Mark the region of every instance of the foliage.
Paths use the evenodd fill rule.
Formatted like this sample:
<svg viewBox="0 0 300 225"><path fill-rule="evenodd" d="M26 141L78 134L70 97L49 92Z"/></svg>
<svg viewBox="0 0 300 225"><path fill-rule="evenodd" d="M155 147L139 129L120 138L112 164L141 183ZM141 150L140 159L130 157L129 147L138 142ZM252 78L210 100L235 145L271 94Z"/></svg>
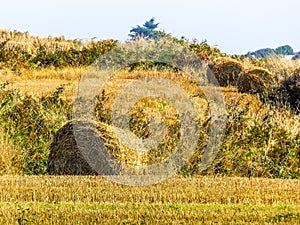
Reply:
<svg viewBox="0 0 300 225"><path fill-rule="evenodd" d="M45 40L43 39L30 36L26 33L0 31L0 69L7 68L18 72L22 69L31 69L53 67L60 68L73 66L71 67L88 66L95 62L101 55L106 53L116 46L117 46L118 42L113 40L95 41L91 41L84 44L76 40L71 41L67 41L63 38L49 38Z"/></svg>
<svg viewBox="0 0 300 225"><path fill-rule="evenodd" d="M150 39L158 39L167 35L165 32L157 30L159 23L155 23L155 18L151 18L150 20L145 22L142 27L138 25L130 30L130 34L128 36L132 39L130 40L135 40L139 38Z"/></svg>
<svg viewBox="0 0 300 225"><path fill-rule="evenodd" d="M189 49L199 56L201 59L205 61L209 61L219 57L226 56L226 54L220 53L222 52L218 49L212 46L208 45L206 41L200 42L195 41L191 42L187 42L188 44ZM182 43L184 43L183 41Z"/></svg>
<svg viewBox="0 0 300 225"><path fill-rule="evenodd" d="M16 90L11 90L7 89L7 83L1 86L0 95L0 102L1 106L0 113L1 119L0 123L2 128L6 134L13 142L13 143L21 148L21 154L14 157L14 162L21 170L23 174L44 174L46 170L48 153L48 145L51 140L52 136L61 125L64 120L70 119L70 105L66 104L59 98L60 88L55 91L52 96L41 97L40 99L36 99L29 95L22 95Z"/></svg>
<svg viewBox="0 0 300 225"><path fill-rule="evenodd" d="M279 90L280 91L286 95L287 99L287 101L292 110L293 110L296 112L300 113L300 74L298 71L298 73L288 78L282 82L280 87Z"/></svg>
<svg viewBox="0 0 300 225"><path fill-rule="evenodd" d="M236 105L228 105L228 120L223 143L213 164L205 171L199 171L201 164L202 151L198 152L199 155L193 158L197 158L180 172L184 174L214 174L249 177L285 178L300 178L300 171L299 167L300 161L300 131L295 134L280 125L279 122L273 122L272 114L274 114L271 110L267 111L261 118L253 118L248 104L238 111Z"/></svg>
<svg viewBox="0 0 300 225"><path fill-rule="evenodd" d="M276 105L282 107L286 107L299 114L300 114L300 74L296 72L296 74L289 77L281 82L280 86L274 89L270 94L267 98Z"/></svg>
<svg viewBox="0 0 300 225"><path fill-rule="evenodd" d="M295 54L292 59L292 60L296 60L300 59L300 52L298 52L296 53Z"/></svg>
<svg viewBox="0 0 300 225"><path fill-rule="evenodd" d="M260 121L255 120L252 118L245 115L247 108L240 112L235 109L231 109L229 112L229 119L226 131L224 142L219 155L210 169L214 173L228 174L232 175L245 176L266 177L271 178L300 178L300 172L299 168L300 160L300 133L296 137L288 131L280 127L275 123L271 122L270 118L267 116Z"/></svg>
<svg viewBox="0 0 300 225"><path fill-rule="evenodd" d="M277 55L284 55L282 56L289 55L293 55L294 53L294 52L293 48L289 45L283 45L285 46L281 46L275 49L269 48L260 49L256 51L252 52L249 52L245 55L249 57L262 58L268 58L273 57Z"/></svg>
<svg viewBox="0 0 300 225"><path fill-rule="evenodd" d="M246 57L247 56L251 56L249 57L253 56L257 58L262 58L273 57L276 53L274 49L268 48L263 48L265 49L261 49L254 52L251 52L247 53Z"/></svg>
<svg viewBox="0 0 300 225"><path fill-rule="evenodd" d="M283 45L285 46L281 46L275 49L275 53L279 55L293 55L294 53L294 51L292 47L288 45Z"/></svg>

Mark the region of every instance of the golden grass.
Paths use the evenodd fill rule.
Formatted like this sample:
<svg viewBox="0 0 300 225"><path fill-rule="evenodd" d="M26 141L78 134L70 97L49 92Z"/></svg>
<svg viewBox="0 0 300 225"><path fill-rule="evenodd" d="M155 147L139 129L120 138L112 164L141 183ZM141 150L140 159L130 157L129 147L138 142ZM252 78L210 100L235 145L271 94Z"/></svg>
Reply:
<svg viewBox="0 0 300 225"><path fill-rule="evenodd" d="M279 109L275 109L268 105L261 102L257 96L249 94L238 93L236 88L230 87L232 88L223 88L221 89L225 97L226 105L238 111L243 111L247 106L248 108L247 115L252 118L258 121L262 119L267 116L273 123L286 130L291 132L292 134L297 135L300 131L300 115L294 114L287 110Z"/></svg>
<svg viewBox="0 0 300 225"><path fill-rule="evenodd" d="M3 131L2 132L0 128L0 171L4 174L19 174L21 170L21 168L19 168L19 164L16 160L21 151L10 139L6 137Z"/></svg>
<svg viewBox="0 0 300 225"><path fill-rule="evenodd" d="M53 52L67 50L73 48L79 48L83 46L83 45L78 44L80 43L75 41L69 40L65 40L63 36L58 38L46 37L48 38L41 38L34 36L33 36L26 32L27 33L16 32L4 30L0 29L0 42L6 42L5 47L9 49L21 49L26 51L31 54L36 54L38 50L37 46L44 47L48 54Z"/></svg>
<svg viewBox="0 0 300 225"><path fill-rule="evenodd" d="M295 72L296 71L300 69L300 60L287 60L283 58L278 58L274 57L276 58L270 58L266 60L260 60L259 63L254 63L259 65L256 66L262 67L266 69L272 73L279 82L288 77L292 76ZM252 60L248 58L244 58L242 61L245 66L246 69L249 69L253 68L253 62Z"/></svg>
<svg viewBox="0 0 300 225"><path fill-rule="evenodd" d="M0 223L13 225L22 220L23 224L27 219L29 224L155 224L271 224L277 219L286 216L285 220L278 224L299 224L300 196L300 180L281 180L211 177L176 177L157 185L146 187L135 187L123 186L111 183L103 178L95 176L89 177L63 176L65 177L37 176L22 177L18 176L2 176L0 180Z"/></svg>
<svg viewBox="0 0 300 225"><path fill-rule="evenodd" d="M17 89L24 94L29 94L35 96L45 96L53 93L55 89L64 84L67 84L62 95L63 98L68 100L73 101L75 97L79 80L87 69L88 68L81 68L50 69L32 70L25 70L19 75L16 74L10 71L0 71L0 83L8 82L12 83L11 87ZM116 76L109 85L106 86L107 95L108 94L112 95L112 100L120 91L124 86L135 79L143 78L149 76L166 78L181 86L190 96L193 96L193 100L199 112L207 110L207 103L202 99L205 97L200 87L198 87L196 83L185 78L183 74L177 75L168 72L164 73L160 72L135 72L129 73L124 71L116 75ZM241 109L246 105L250 103L250 111L254 117L263 108L267 110L268 106L262 104L257 97L252 95L239 93L235 87L220 87L225 99L227 105L233 105ZM287 120L293 123L296 127L291 130L299 130L299 117L286 111L282 112L278 111L276 116L284 115L281 120ZM294 69L290 70L295 72L295 68L300 65L295 62L286 62L286 60L281 60L288 65ZM284 67L288 68L287 65Z"/></svg>
<svg viewBox="0 0 300 225"><path fill-rule="evenodd" d="M29 94L37 97L52 94L55 90L57 88L64 84L67 84L61 96L64 99L71 102L75 99L79 80L87 69L88 68L67 68L63 69L52 69L30 70L25 70L19 75L16 74L10 71L0 71L0 83L9 82L13 85L9 87L17 89L24 94ZM199 114L199 119L204 120L207 116L207 102L200 87L198 87L195 81L189 81L184 74L180 74L180 76L170 72L159 72L155 71L149 72L128 72L122 71L121 73L117 74L113 80L105 87L107 93L111 98L107 101L110 109L113 100L125 85L136 79L143 78L149 76L160 77L171 80L176 84L181 86L190 96L193 96L192 100ZM224 97L227 106L232 106L236 108L236 110L243 110L247 105L249 108L249 116L255 119L260 119L268 113L271 115L272 120L287 130L291 130L295 134L300 131L300 117L285 110L274 110L260 102L257 96L247 94L239 93L235 87L220 87ZM285 62L294 69L297 64L293 62Z"/></svg>
<svg viewBox="0 0 300 225"><path fill-rule="evenodd" d="M77 68L53 69L46 68L48 69L32 70L22 70L20 74L15 74L14 72L7 70L0 70L0 83L10 82L9 88L17 89L21 93L27 95L31 95L35 97L46 96L52 94L56 89L62 85L66 85L63 93L61 97L68 101L73 101L76 94L78 83L80 79L86 68Z"/></svg>

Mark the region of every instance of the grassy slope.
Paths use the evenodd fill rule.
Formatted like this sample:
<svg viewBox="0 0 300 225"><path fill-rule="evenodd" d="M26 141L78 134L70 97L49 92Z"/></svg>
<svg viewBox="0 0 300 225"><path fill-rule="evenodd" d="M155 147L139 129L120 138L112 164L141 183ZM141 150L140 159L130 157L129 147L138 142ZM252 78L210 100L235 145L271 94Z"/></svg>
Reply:
<svg viewBox="0 0 300 225"><path fill-rule="evenodd" d="M298 135L300 128L299 116L294 115L284 111L270 109L259 101L257 97L249 94L242 94L237 92L236 88L232 87L224 87L220 89L224 95L228 110L232 111L233 117L232 125L238 123L234 120L239 117L242 112L247 106L247 124L234 127L232 132L228 134L227 142L224 143L224 153L216 162L222 162L218 167L224 169L223 173L228 173L234 175L244 176L248 174L247 170L251 170L251 176L258 176L273 177L269 175L269 168L252 164L256 161L255 157L262 155L261 151L267 146L269 148L282 141L271 133L270 136L261 137L256 140L253 147L247 146L247 142L241 142L241 137L235 133L239 132L246 138L250 135L256 135L252 129L251 120L256 120L259 124L263 118L268 114L268 123L274 124L293 134L290 135ZM54 69L30 70L25 70L20 74L16 75L7 71L0 78L0 84L7 81L11 83L7 88L14 88L19 90L22 95L28 95L38 99L42 96L52 96L55 90L63 84L67 84L64 91L60 96L69 103L63 103L65 106L74 100L79 80L85 70L84 66L83 68ZM22 173L20 165L25 159L19 157L20 153L19 145L11 141L3 132L3 138L0 140L2 148L0 148L1 156L0 161L2 174L18 174ZM64 110L55 107L62 107L58 104L56 105L51 103L51 109L46 109L47 115L43 115L44 109L40 112L40 99L37 104L33 104L37 109L32 112L42 116L47 117L45 121L47 127L42 131L48 133L48 129L56 130L67 121ZM137 78L141 73L120 74L124 78L116 79L116 85L109 88L114 96L119 91L120 85L125 83L137 76ZM198 90L194 90L190 84L178 79L179 84L193 96ZM237 160L241 161L240 165L244 164L240 172L230 170L234 169L234 164ZM35 117L28 114L29 118L24 122L35 124ZM37 145L37 148L47 149L49 138L41 145ZM25 132L27 129L26 124L18 123ZM40 134L33 133L31 138L40 138ZM26 140L27 136L24 139L23 134L18 135L19 140ZM18 116L24 117L24 112L14 117L20 118ZM251 153L250 157L244 154L249 151ZM261 131L263 132L273 132L272 128L271 130ZM11 125L8 125L8 129L12 130ZM16 158L21 163L16 164ZM201 101L197 104L201 106ZM206 110L201 109L201 113ZM236 148L233 153L232 148ZM19 126L14 129L20 129ZM258 127L257 123L254 127ZM270 167L275 168L271 164ZM26 108L21 109L26 111ZM284 175L279 177L286 177ZM159 74L164 76L165 74Z"/></svg>
<svg viewBox="0 0 300 225"><path fill-rule="evenodd" d="M100 177L53 177L41 176L37 177L3 176L0 180L0 224L72 224L76 223L81 224L195 224L300 224L300 185L299 180L283 180L236 178L200 177L187 178L177 177L158 185L144 188L119 186L108 182ZM69 84L63 93L62 98L71 101L74 97L78 80L84 68L28 70L23 70L22 60L17 61L21 64L12 65L11 68L17 68L17 75L6 70L0 71L0 83L9 82L22 93L32 95L36 97L53 94L54 90L63 84ZM247 103L251 103L251 108L249 112L253 118L261 117L261 110L255 97L249 95L237 93L236 88L222 88L228 105L242 109ZM281 80L292 74L300 63L282 60L275 60L252 62L245 58L243 62L248 68L255 65L267 68ZM12 164L13 160L20 152L19 147L3 134L0 140L0 161L5 163L5 173L14 174L20 173ZM293 133L300 133L299 116L273 111L272 120ZM50 57L51 61L49 67L56 63L51 52L48 58L40 56L32 59L42 62ZM48 46L54 40L42 40L41 46L51 50ZM30 47L32 43L22 39L20 48ZM59 41L68 50L74 43ZM18 46L13 41L7 45ZM11 57L12 62L19 57ZM34 42L36 38L29 38ZM25 68L34 66L30 64ZM235 161L234 156L230 162ZM232 146L229 141L228 147Z"/></svg>

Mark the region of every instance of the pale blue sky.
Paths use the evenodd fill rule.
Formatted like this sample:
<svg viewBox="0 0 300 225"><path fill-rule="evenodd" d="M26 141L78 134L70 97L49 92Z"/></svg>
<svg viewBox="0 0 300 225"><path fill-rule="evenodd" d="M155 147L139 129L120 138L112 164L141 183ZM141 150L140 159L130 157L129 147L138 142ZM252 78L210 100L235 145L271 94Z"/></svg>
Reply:
<svg viewBox="0 0 300 225"><path fill-rule="evenodd" d="M109 0L105 1L97 0L5 0L1 2L0 15L0 28L23 31L28 31L32 34L42 36L58 36L63 35L67 38L90 38L97 37L101 39L111 38L123 41L127 39L129 31L134 25L141 25L153 16L160 24L160 28L177 37L185 36L190 39L207 40L209 44L217 46L224 52L234 54L242 54L254 50L267 47L275 48L281 45L290 44L296 51L300 51L300 0L294 0L199 0L127 0Z"/></svg>

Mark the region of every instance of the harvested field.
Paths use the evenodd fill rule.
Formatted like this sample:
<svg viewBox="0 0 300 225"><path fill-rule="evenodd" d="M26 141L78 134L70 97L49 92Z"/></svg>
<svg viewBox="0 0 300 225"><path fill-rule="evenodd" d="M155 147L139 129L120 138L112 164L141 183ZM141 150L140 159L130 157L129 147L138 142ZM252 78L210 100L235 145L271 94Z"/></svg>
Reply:
<svg viewBox="0 0 300 225"><path fill-rule="evenodd" d="M98 176L24 176L2 176L0 180L0 223L4 225L25 224L139 224L239 224L247 225L258 224L300 224L300 180L260 179L253 178L207 177L196 176L186 178L178 176L160 184L148 187L131 187L114 184Z"/></svg>

